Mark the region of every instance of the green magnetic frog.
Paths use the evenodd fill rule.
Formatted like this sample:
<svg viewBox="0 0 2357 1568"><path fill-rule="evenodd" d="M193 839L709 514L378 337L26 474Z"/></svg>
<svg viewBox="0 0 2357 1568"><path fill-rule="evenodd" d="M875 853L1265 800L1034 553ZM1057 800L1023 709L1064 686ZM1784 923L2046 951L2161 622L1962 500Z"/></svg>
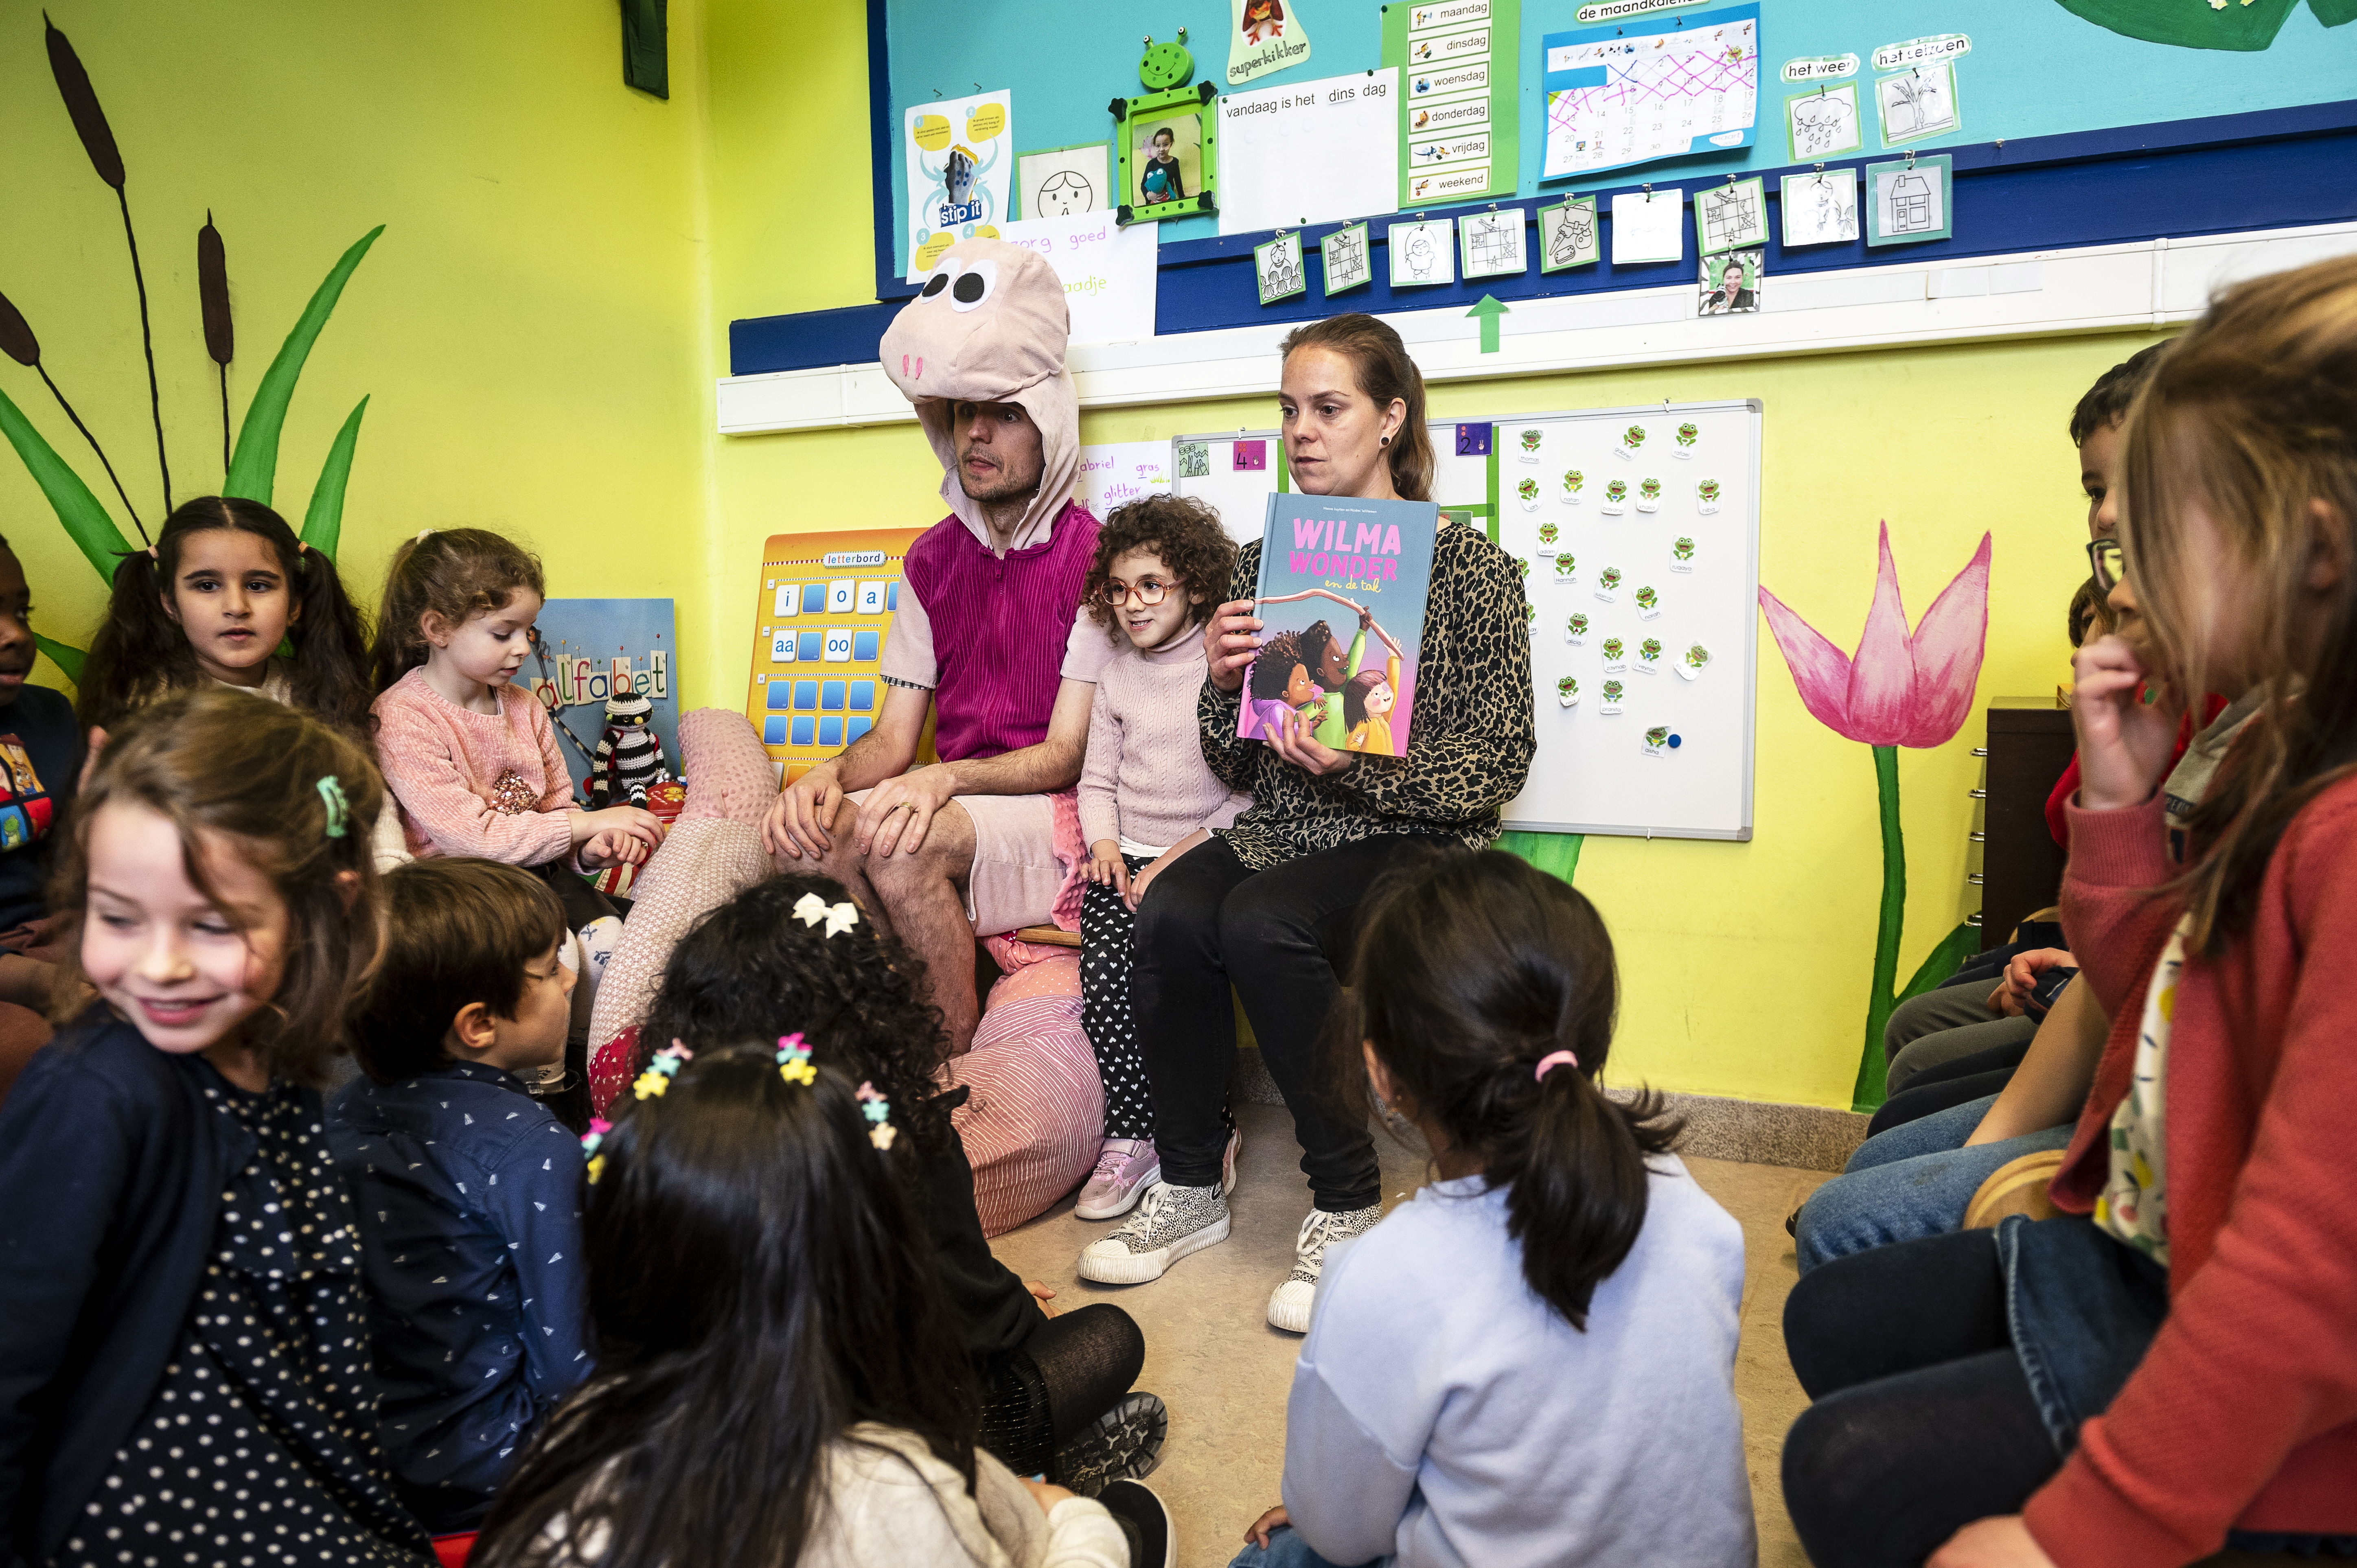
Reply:
<svg viewBox="0 0 2357 1568"><path fill-rule="evenodd" d="M1186 29L1182 27L1178 31L1177 41L1156 43L1149 35L1138 67L1141 82L1149 91L1160 91L1183 86L1191 77L1194 68L1193 56L1185 46Z"/></svg>

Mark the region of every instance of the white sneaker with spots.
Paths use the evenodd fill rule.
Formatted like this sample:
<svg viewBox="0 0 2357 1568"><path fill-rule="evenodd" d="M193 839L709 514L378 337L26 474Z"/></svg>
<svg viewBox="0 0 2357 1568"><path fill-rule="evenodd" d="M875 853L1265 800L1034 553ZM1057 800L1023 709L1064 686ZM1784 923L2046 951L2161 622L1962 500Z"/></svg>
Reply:
<svg viewBox="0 0 2357 1568"><path fill-rule="evenodd" d="M1296 1262L1286 1280L1278 1285L1269 1300L1266 1316L1270 1325L1281 1330L1299 1334L1307 1332L1326 1251L1329 1242L1364 1234L1382 1219L1381 1204L1353 1210L1330 1212L1314 1208L1304 1220L1297 1236Z"/></svg>
<svg viewBox="0 0 2357 1568"><path fill-rule="evenodd" d="M1178 1187L1157 1180L1147 1187L1130 1218L1108 1235L1082 1249L1077 1269L1082 1278L1103 1283L1138 1283L1159 1278L1170 1264L1191 1253L1228 1239L1231 1216L1221 1187Z"/></svg>

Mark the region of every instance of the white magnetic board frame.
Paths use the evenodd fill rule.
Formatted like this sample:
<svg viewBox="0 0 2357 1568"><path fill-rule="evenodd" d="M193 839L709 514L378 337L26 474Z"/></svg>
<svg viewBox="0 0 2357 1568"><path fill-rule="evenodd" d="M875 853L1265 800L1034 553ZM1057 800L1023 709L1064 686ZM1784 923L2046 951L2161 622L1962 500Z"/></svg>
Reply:
<svg viewBox="0 0 2357 1568"><path fill-rule="evenodd" d="M1261 539L1265 521L1265 497L1287 488L1279 430L1243 429L1215 434L1174 436L1170 468L1175 493L1205 501L1219 512L1223 530L1240 545ZM1255 440L1265 443L1265 468L1236 470L1233 465L1235 444ZM1189 475L1189 447L1201 446L1204 474Z"/></svg>
<svg viewBox="0 0 2357 1568"><path fill-rule="evenodd" d="M1752 836L1761 402L1736 400L1543 413L1494 419L1501 547L1530 562L1531 602L1539 607L1532 642L1534 698L1540 742L1523 793L1501 812L1508 830L1747 842ZM1692 682L1667 667L1640 673L1637 645L1644 636L1661 639L1666 666L1695 640L1709 649L1711 664ZM1625 642L1622 713L1602 714L1602 639L1618 634ZM1575 553L1577 581L1555 582L1555 557L1539 555L1538 524L1556 524L1555 553ZM1658 757L1642 750L1644 732L1665 724L1686 743ZM1658 511L1640 513L1641 484L1648 477L1663 482ZM1660 593L1659 618L1641 619L1635 593L1648 585ZM1628 488L1620 515L1603 514L1604 489L1616 478ZM1623 573L1611 603L1596 597L1600 573L1610 564ZM1580 682L1579 704L1562 707L1555 683L1566 673ZM1671 570L1677 539L1695 541L1690 573ZM1585 644L1569 644L1566 624L1575 610L1589 615ZM1703 515L1698 488L1704 478L1717 480L1717 512ZM1645 430L1637 456L1618 456L1623 431ZM1565 473L1582 471L1577 504L1564 504ZM1521 479L1540 479L1536 508L1526 508L1519 492ZM1540 433L1535 462L1523 462L1524 431ZM1688 457L1678 458L1680 426L1697 427Z"/></svg>

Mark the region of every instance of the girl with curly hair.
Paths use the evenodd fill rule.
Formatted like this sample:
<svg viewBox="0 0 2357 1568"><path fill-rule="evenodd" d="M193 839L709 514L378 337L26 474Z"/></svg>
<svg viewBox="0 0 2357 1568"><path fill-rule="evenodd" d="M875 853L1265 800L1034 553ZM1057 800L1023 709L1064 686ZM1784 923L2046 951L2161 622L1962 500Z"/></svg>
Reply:
<svg viewBox="0 0 2357 1568"><path fill-rule="evenodd" d="M1156 876L1250 805L1250 797L1222 783L1205 765L1196 733L1196 710L1206 671L1201 628L1216 589L1228 581L1237 553L1212 509L1199 500L1158 494L1117 508L1102 528L1083 593L1090 613L1119 647L1098 678L1077 801L1089 854L1081 918L1082 1024L1098 1062L1103 1089L1104 1127L1100 1158L1075 1207L1080 1219L1103 1220L1125 1213L1160 1173L1152 1105L1130 997L1135 911ZM1227 1177L1232 1184L1235 1142L1230 1116Z"/></svg>
<svg viewBox="0 0 2357 1568"><path fill-rule="evenodd" d="M884 1094L914 1157L899 1165L915 1213L925 1228L931 1269L951 1305L981 1409L980 1444L1020 1476L1039 1475L1089 1497L1115 1478L1143 1477L1157 1463L1168 1416L1157 1396L1129 1391L1144 1362L1144 1337L1122 1308L1100 1303L1052 1316L1041 1305L1054 1293L1021 1280L991 1254L975 1208L972 1168L950 1113L965 1101L967 1087L942 1093L938 1075L949 1045L939 1011L927 1003L923 963L854 904L840 883L820 875L786 873L754 885L705 917L675 947L659 992L629 1054L635 1073L676 1040L691 1049L800 1033L816 1061Z"/></svg>

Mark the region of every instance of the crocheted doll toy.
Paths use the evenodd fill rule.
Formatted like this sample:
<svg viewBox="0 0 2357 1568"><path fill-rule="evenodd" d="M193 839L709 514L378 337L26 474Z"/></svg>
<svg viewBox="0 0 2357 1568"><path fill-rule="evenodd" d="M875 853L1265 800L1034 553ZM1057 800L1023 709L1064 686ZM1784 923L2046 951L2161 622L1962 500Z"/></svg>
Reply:
<svg viewBox="0 0 2357 1568"><path fill-rule="evenodd" d="M648 697L632 691L610 697L606 705L606 724L587 780L592 811L623 803L646 808L649 787L672 778L660 739L651 726L652 703Z"/></svg>

